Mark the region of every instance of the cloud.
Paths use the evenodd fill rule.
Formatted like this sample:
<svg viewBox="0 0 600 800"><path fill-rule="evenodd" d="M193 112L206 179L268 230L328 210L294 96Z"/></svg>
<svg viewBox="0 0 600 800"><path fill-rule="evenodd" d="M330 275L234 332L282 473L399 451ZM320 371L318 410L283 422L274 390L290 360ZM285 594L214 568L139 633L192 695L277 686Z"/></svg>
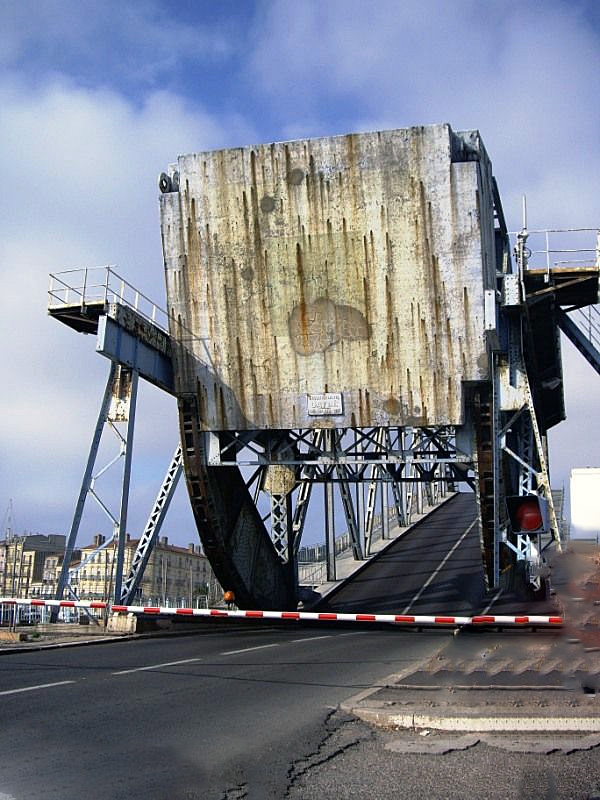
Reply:
<svg viewBox="0 0 600 800"><path fill-rule="evenodd" d="M456 129L479 127L493 162L510 228L520 226L521 193L527 192L531 227L599 226L600 110L595 94L600 65L598 4L547 0L541 14L538 3L528 0L433 2L426 0L318 0L200 4L200 10L152 0L115 2L27 0L2 6L0 30L0 162L3 190L0 194L0 265L3 275L3 325L2 354L6 388L0 401L1 503L13 497L18 528L63 530L70 519L109 365L94 353L94 340L66 329L45 315L48 273L67 268L110 264L152 298L164 303L156 176L181 153L293 137L325 135L448 121ZM178 436L174 401L149 387L142 388L134 459L135 495L131 504L132 522L140 530ZM569 422L551 432L551 460L556 483L563 482L570 466L598 463L599 437L583 421L597 416L597 378L570 345L564 347ZM189 520L182 511L181 536Z"/></svg>
<svg viewBox="0 0 600 800"><path fill-rule="evenodd" d="M175 18L164 4L150 0L106 0L101 4L88 0L62 0L61 4L49 0L24 0L18 3L7 4L2 12L1 51L5 67L17 67L28 74L32 80L41 75L43 81L50 70L58 74L76 74L81 83L89 86L119 82L122 87L156 87L159 81L170 81L183 69L226 60L231 54L231 44L227 35L215 25L183 22Z"/></svg>
<svg viewBox="0 0 600 800"><path fill-rule="evenodd" d="M287 130L313 136L315 128L327 134L448 122L456 129L479 128L496 168L508 218L519 223L520 195L526 190L548 226L576 224L574 220L565 220L561 192L568 192L571 185L588 192L594 203L581 209L587 218L578 224L596 224L600 208L593 178L599 165L598 131L600 127L600 109L595 97L600 64L600 30L589 25L582 5L547 1L541 15L538 3L508 1L494 4L465 0L455 3L335 0L295 4L286 0L266 5L252 63L254 84L277 108Z"/></svg>
<svg viewBox="0 0 600 800"><path fill-rule="evenodd" d="M2 357L5 378L0 420L3 456L0 467L3 502L13 497L16 516L28 530L64 530L75 502L108 371L108 363L94 353L95 339L75 333L46 316L48 274L69 268L113 264L128 281L165 307L156 176L182 152L210 148L253 138L253 131L237 114L217 118L203 108L167 91L153 92L136 105L118 92L105 89L84 89L63 78L33 89L11 74L0 85L0 133L3 143L0 159L4 190L0 198L0 259L3 275L3 322ZM148 387L141 392L134 457L145 467L139 471L136 486L137 504L131 501L132 527L143 525L178 438L175 401Z"/></svg>

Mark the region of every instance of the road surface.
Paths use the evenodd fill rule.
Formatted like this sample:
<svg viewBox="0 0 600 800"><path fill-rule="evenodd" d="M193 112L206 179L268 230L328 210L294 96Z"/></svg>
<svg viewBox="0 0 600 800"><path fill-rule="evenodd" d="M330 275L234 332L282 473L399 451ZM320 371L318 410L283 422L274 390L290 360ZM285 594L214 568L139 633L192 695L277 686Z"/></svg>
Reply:
<svg viewBox="0 0 600 800"><path fill-rule="evenodd" d="M461 643L449 630L415 630L376 626L307 626L293 621L277 626L226 622L190 635L135 640L84 647L0 655L0 800L93 800L142 798L149 800L237 800L244 798L301 800L357 798L451 800L455 798L587 798L594 781L600 782L600 761L594 751L551 757L512 754L482 745L436 758L385 749L391 740L407 734L376 730L338 710L341 703L376 685L385 685L386 676L408 672ZM459 498L448 503L452 517L438 517L427 533L409 534L379 559L377 569L389 570L375 579L366 570L360 573L352 597L346 587L329 601L337 608L364 610L363 597L371 597L370 610L394 606L394 610L425 613L458 612L479 613L496 598L483 597L480 556L467 502ZM477 633L482 652L496 648L500 633ZM509 637L517 661L519 643L535 635L541 649L546 645L543 633Z"/></svg>

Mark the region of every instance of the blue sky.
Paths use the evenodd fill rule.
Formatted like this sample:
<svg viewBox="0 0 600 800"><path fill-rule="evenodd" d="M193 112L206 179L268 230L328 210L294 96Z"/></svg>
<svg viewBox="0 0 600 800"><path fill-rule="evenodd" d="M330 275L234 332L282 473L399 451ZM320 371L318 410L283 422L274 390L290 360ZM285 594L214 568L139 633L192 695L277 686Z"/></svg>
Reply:
<svg viewBox="0 0 600 800"><path fill-rule="evenodd" d="M4 391L0 397L0 509L3 513L12 497L16 531L64 532L68 528L109 364L95 354L93 339L75 334L46 317L47 274L71 267L110 264L159 303L164 303L156 178L180 153L266 141L443 122L456 129L479 128L492 159L510 228L520 227L521 194L527 193L530 227L600 227L600 105L597 98L600 69L600 4L594 0L497 1L288 0L197 2L113 2L20 0L0 6L0 162L4 186L0 198L0 264L2 271L2 354ZM566 483L571 467L599 464L598 378L567 342L564 346L568 420L550 435L554 484ZM139 407L129 528L134 535L142 528L177 438L174 401L144 386ZM195 540L182 490L164 530L178 542Z"/></svg>

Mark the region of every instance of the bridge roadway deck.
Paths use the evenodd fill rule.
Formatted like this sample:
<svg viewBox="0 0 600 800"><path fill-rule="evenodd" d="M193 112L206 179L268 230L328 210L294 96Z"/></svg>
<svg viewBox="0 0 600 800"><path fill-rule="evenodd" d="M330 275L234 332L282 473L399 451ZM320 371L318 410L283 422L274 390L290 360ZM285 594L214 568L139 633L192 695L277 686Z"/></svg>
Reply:
<svg viewBox="0 0 600 800"><path fill-rule="evenodd" d="M318 610L329 610L341 612L415 613L479 613L485 590L483 569L480 551L475 496L471 493L461 493L454 496L394 541L340 586L329 593L317 606Z"/></svg>

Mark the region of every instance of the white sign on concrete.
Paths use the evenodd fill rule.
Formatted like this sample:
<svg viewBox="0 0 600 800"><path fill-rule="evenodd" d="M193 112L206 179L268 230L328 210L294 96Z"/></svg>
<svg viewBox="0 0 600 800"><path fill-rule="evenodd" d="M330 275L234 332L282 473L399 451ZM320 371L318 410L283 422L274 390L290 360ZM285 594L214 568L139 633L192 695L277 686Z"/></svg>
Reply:
<svg viewBox="0 0 600 800"><path fill-rule="evenodd" d="M339 415L343 414L343 402L341 393L321 393L317 394L308 394L308 414L311 416L322 416Z"/></svg>

